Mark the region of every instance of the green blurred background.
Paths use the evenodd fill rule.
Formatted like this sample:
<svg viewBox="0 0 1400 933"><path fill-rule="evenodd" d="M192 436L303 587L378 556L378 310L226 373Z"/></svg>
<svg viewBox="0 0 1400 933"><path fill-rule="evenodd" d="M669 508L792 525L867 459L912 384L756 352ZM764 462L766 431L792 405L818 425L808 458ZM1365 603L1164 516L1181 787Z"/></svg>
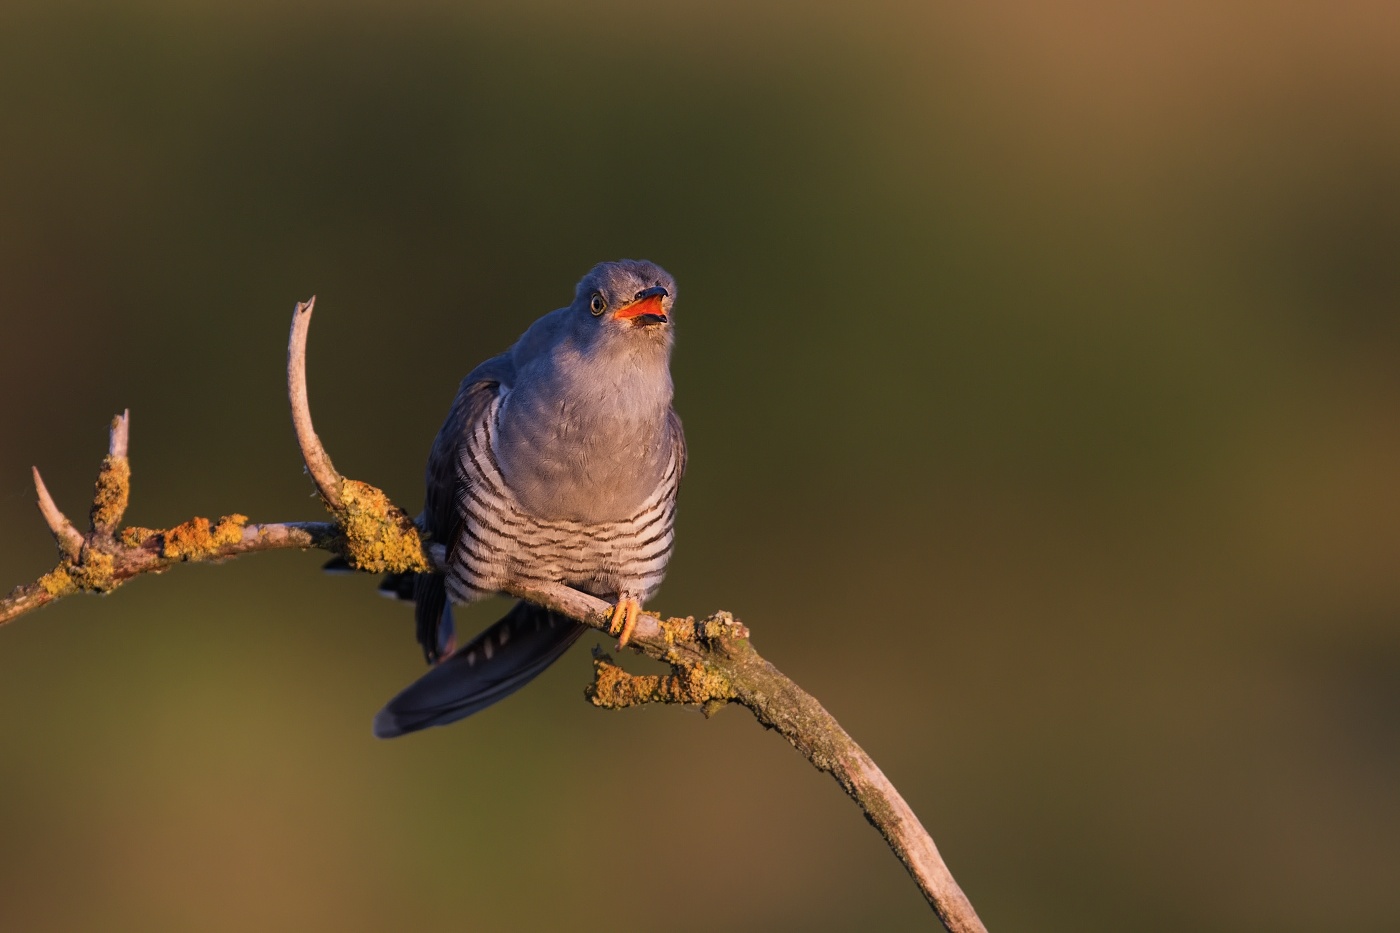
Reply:
<svg viewBox="0 0 1400 933"><path fill-rule="evenodd" d="M758 648L829 707L904 791L992 930L1392 930L1400 928L1400 16L1393 2L863 4L713 2L469 5L8 2L0 23L0 587L33 579L54 560L27 473L37 463L69 515L83 515L111 413L132 408L135 524L155 526L238 510L265 521L320 518L291 435L282 378L293 301L320 296L309 356L313 412L338 467L418 509L425 452L462 374L557 305L594 261L634 255L662 262L681 282L675 377L692 453L671 577L652 608L683 614L731 608L752 626ZM422 667L407 610L373 596L374 580L323 577L318 554L277 553L140 580L107 599L73 598L0 631L0 928L7 930L927 930L933 919L902 869L836 786L741 710L596 712L580 699L590 663L579 647L528 690L461 725L389 743L370 738L371 714ZM465 629L495 620L494 603L465 613Z"/></svg>

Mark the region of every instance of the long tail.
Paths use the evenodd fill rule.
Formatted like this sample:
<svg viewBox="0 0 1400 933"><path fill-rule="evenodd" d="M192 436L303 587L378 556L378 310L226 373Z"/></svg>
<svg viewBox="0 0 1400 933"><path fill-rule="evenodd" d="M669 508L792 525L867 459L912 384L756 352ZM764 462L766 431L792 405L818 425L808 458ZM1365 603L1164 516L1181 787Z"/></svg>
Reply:
<svg viewBox="0 0 1400 933"><path fill-rule="evenodd" d="M455 630L451 604L447 597L444 574L404 572L386 574L378 588L380 594L393 599L415 603L416 636L423 650L426 662L433 665L455 649ZM338 572L337 559L322 568L330 572Z"/></svg>
<svg viewBox="0 0 1400 933"><path fill-rule="evenodd" d="M556 660L578 639L587 626L523 601L516 604L508 614L392 698L374 718L373 731L377 737L388 738L456 721L495 703L526 684Z"/></svg>

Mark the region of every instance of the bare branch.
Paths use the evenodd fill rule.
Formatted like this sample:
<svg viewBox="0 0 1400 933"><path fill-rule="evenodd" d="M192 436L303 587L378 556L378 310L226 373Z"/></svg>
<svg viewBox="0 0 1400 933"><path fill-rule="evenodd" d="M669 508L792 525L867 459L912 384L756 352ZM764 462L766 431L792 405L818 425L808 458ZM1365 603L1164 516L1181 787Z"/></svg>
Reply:
<svg viewBox="0 0 1400 933"><path fill-rule="evenodd" d="M54 537L62 555L70 559L75 559L80 552L83 542L83 536L59 509L47 489L37 468L32 466L33 477L37 495L39 508Z"/></svg>
<svg viewBox="0 0 1400 933"><path fill-rule="evenodd" d="M41 581L15 587L7 596L0 600L0 626L21 615L40 608L57 598L60 594L47 590Z"/></svg>
<svg viewBox="0 0 1400 933"><path fill-rule="evenodd" d="M343 479L335 469L313 426L309 407L306 372L306 350L308 329L315 302L314 295L310 300L297 304L294 312L289 342L288 389L295 431L306 467L328 507L333 512L341 510L344 505L340 492Z"/></svg>

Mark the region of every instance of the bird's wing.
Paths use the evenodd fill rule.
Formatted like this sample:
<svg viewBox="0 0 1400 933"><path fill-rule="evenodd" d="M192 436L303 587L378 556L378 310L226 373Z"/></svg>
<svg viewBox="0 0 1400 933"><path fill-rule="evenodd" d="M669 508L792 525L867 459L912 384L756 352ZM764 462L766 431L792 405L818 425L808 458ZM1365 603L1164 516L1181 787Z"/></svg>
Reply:
<svg viewBox="0 0 1400 933"><path fill-rule="evenodd" d="M677 472L677 484L684 475L687 461L687 448L681 419L673 408L668 410L668 423L675 451L678 459Z"/></svg>
<svg viewBox="0 0 1400 933"><path fill-rule="evenodd" d="M504 383L508 384L513 371L509 358L503 354L480 365L463 380L449 413L433 444L425 471L426 488L423 524L433 543L445 546L447 555L454 553L463 522L458 507L458 468L461 448L479 420L485 416ZM439 573L417 574L414 589L415 613L417 637L427 660L432 664L451 651L454 636L444 574Z"/></svg>
<svg viewBox="0 0 1400 933"><path fill-rule="evenodd" d="M525 685L563 654L587 627L548 610L522 601L516 604L507 615L391 699L374 719L374 734L381 738L391 738L428 727L448 724L489 706Z"/></svg>

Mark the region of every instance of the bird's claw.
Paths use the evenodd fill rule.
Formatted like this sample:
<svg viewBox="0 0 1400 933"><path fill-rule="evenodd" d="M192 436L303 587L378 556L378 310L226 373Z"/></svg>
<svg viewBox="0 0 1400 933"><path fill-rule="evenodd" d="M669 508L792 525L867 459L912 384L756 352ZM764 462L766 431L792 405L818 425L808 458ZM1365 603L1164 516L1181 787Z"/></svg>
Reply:
<svg viewBox="0 0 1400 933"><path fill-rule="evenodd" d="M609 632L618 636L619 640L617 646L618 650L625 647L633 634L641 609L640 603L634 597L622 596L614 607L610 623Z"/></svg>

